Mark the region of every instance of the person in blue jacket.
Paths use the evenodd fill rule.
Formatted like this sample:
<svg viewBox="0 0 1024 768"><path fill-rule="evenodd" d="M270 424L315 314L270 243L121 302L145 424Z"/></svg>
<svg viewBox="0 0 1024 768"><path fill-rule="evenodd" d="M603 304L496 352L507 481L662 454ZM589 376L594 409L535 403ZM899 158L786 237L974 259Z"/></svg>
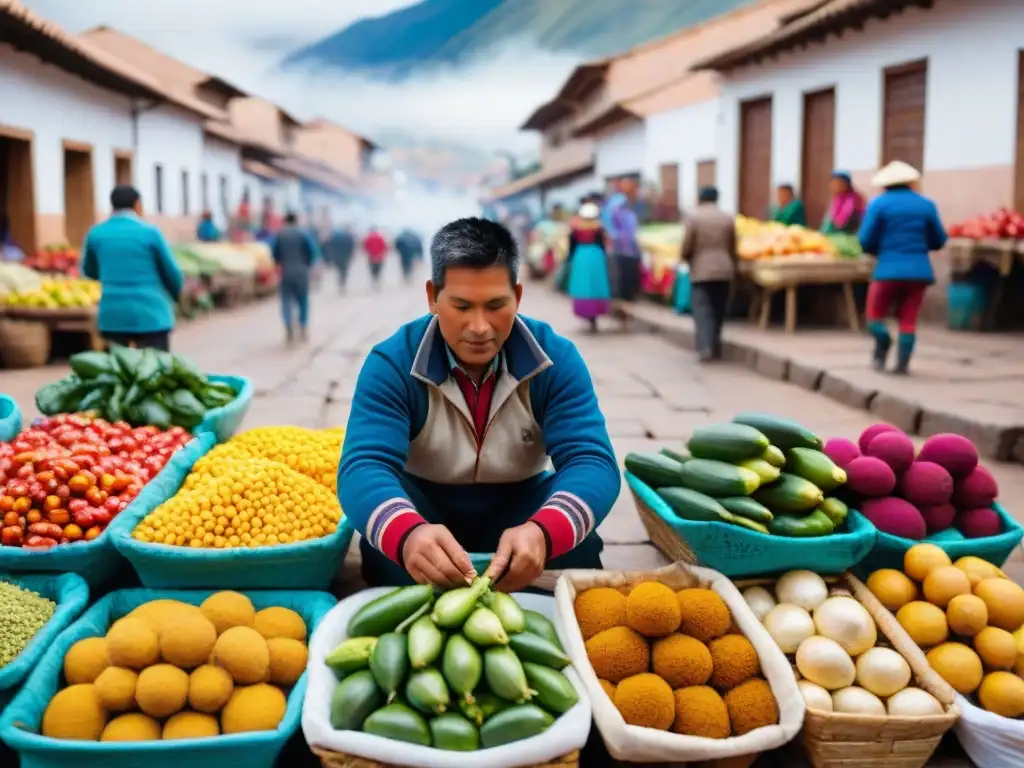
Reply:
<svg viewBox="0 0 1024 768"><path fill-rule="evenodd" d="M197 226L196 237L199 242L216 242L220 240L222 235L212 218L212 212L208 210L204 210Z"/></svg>
<svg viewBox="0 0 1024 768"><path fill-rule="evenodd" d="M287 212L283 227L275 238L271 247L272 257L280 272L279 293L287 343L292 343L296 338L295 316L297 312L299 342L308 341L308 331L310 307L310 290L313 267L323 258L315 237L308 230L299 226L297 213Z"/></svg>
<svg viewBox="0 0 1024 768"><path fill-rule="evenodd" d="M347 518L361 534L363 576L370 585L434 584L440 586L466 585L477 574L467 553L495 553L486 574L504 591L518 591L533 582L545 568L601 568L601 541L595 530L619 496L620 471L587 367L574 344L547 324L518 314L523 287L518 282L519 256L513 235L502 225L479 217L450 222L436 233L430 245L431 277L425 286L430 314L407 324L371 350L358 377L338 472L339 498Z"/></svg>
<svg viewBox="0 0 1024 768"><path fill-rule="evenodd" d="M868 205L858 235L863 251L876 257L877 262L868 291L866 310L869 331L875 338L873 364L876 370L884 370L892 342L885 320L891 310L897 315L899 327L895 373L907 375L916 339L916 325L926 290L935 280L929 252L941 249L946 244L947 236L934 202L915 191L914 187L921 175L914 167L896 160L882 169L874 176L873 185L885 190Z"/></svg>
<svg viewBox="0 0 1024 768"><path fill-rule="evenodd" d="M175 305L184 284L183 275L164 237L157 227L142 220L141 196L132 186L117 186L111 194L110 200L113 213L106 221L92 227L85 238L82 261L82 275L101 282L102 294L98 309L98 328L101 336L110 343L169 351L171 333L175 324Z"/></svg>

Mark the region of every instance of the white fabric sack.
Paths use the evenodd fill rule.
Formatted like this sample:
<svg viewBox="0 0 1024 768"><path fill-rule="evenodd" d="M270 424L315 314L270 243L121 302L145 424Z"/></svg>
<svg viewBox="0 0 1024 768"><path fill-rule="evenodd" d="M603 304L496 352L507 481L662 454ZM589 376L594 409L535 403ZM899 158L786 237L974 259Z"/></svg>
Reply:
<svg viewBox="0 0 1024 768"><path fill-rule="evenodd" d="M982 709L965 697L957 693L956 699L961 711L960 718L954 726L955 732L964 750L975 765L985 768L1019 768L1024 762L1024 721L1003 717Z"/></svg>
<svg viewBox="0 0 1024 768"><path fill-rule="evenodd" d="M308 684L303 708L302 729L308 745L389 764L419 768L516 768L544 763L582 748L587 741L591 723L591 707L579 676L570 665L563 671L579 694L580 700L572 709L560 716L548 730L538 736L493 748L467 752L446 751L387 739L363 732L334 730L330 723L331 698L338 681L337 675L324 663L325 657L347 638L346 629L353 614L365 604L392 590L388 588L372 588L360 592L338 603L320 622L309 643ZM518 593L513 595L522 608L536 611L555 620L555 600L548 596ZM560 638L564 646L566 638L560 633Z"/></svg>
<svg viewBox="0 0 1024 768"><path fill-rule="evenodd" d="M777 748L792 740L801 729L805 713L805 704L791 666L782 652L751 611L740 593L730 580L714 570L677 563L657 570L630 572L565 570L556 586L557 630L590 698L594 719L610 754L615 759L632 762L696 762L756 754ZM773 690L780 712L779 724L757 729L741 736L719 739L681 735L666 731L628 725L614 704L604 692L587 657L584 641L575 616L574 604L577 593L590 588L605 586L615 588L654 579L676 590L704 585L717 592L729 607L736 625L752 644L758 655L762 673Z"/></svg>

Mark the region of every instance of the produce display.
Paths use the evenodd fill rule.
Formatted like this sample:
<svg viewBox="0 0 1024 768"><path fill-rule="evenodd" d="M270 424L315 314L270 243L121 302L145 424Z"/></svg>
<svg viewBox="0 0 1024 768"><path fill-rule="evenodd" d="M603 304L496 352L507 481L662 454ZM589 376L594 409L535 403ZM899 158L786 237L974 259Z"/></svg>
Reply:
<svg viewBox="0 0 1024 768"><path fill-rule="evenodd" d="M963 696L972 696L983 709L1008 718L1024 717L1024 589L1006 576L999 568L978 557L963 557L952 563L947 553L934 544L922 543L907 549L902 570L881 568L867 578L867 587L896 618L914 641L925 650L930 666Z"/></svg>
<svg viewBox="0 0 1024 768"><path fill-rule="evenodd" d="M42 285L43 277L37 272L18 263L12 263L0 262L0 299L11 293L26 293L37 290Z"/></svg>
<svg viewBox="0 0 1024 768"><path fill-rule="evenodd" d="M307 627L302 617L288 608L270 607L257 612L248 597L236 592L220 592L209 597L199 606L164 598L144 603L111 625L104 637L89 637L72 645L63 659L63 686L48 703L41 722L41 734L54 739L117 742L210 738L220 735L276 730L286 711L288 692L305 670L307 659Z"/></svg>
<svg viewBox="0 0 1024 768"><path fill-rule="evenodd" d="M13 441L0 444L0 546L45 549L58 545L92 540L99 536L114 517L126 508L146 484L162 469L173 453L190 441L190 435L178 426L163 432L153 426L133 428L125 422L113 423L86 415L60 415L38 420Z"/></svg>
<svg viewBox="0 0 1024 768"><path fill-rule="evenodd" d="M42 272L58 272L73 278L79 276L80 258L80 251L67 243L55 243L43 247L33 254L27 255L22 263L26 267Z"/></svg>
<svg viewBox="0 0 1024 768"><path fill-rule="evenodd" d="M728 523L764 534L792 537L813 537L830 535L845 524L849 508L834 495L847 480L846 472L822 452L822 439L795 421L771 415L751 412L737 415L732 422L696 428L687 444L688 454L665 447L660 453L629 453L624 461L627 470L654 489L676 515L685 520Z"/></svg>
<svg viewBox="0 0 1024 768"><path fill-rule="evenodd" d="M831 233L827 237L837 255L844 258L857 258L863 255L862 248L858 236L854 234L842 233Z"/></svg>
<svg viewBox="0 0 1024 768"><path fill-rule="evenodd" d="M887 646L870 613L843 587L830 588L821 576L806 570L790 571L780 577L771 590L763 586L751 586L744 590L743 597L781 650L793 660L799 677L798 685L809 709L821 711L862 715L919 717L942 714L945 710L934 696L912 685L912 670L905 658L897 651Z"/></svg>
<svg viewBox="0 0 1024 768"><path fill-rule="evenodd" d="M108 353L89 351L73 355L69 361L73 374L40 388L36 395L36 404L40 412L47 415L95 411L111 422L125 421L134 426L151 425L163 430L176 425L191 430L202 422L208 410L226 405L236 399L237 393L228 384L210 381L188 358L152 349L141 350L118 346Z"/></svg>
<svg viewBox="0 0 1024 768"><path fill-rule="evenodd" d="M779 722L779 708L769 684L760 677L760 661L754 646L734 627L731 613L722 598L712 589L692 588L676 591L658 581L644 581L624 590L598 586L579 593L573 606L589 659L600 684L627 724L685 735L722 739L743 734Z"/></svg>
<svg viewBox="0 0 1024 768"><path fill-rule="evenodd" d="M15 659L52 617L56 609L56 603L43 597L37 593L0 579L0 670Z"/></svg>
<svg viewBox="0 0 1024 768"><path fill-rule="evenodd" d="M1008 239L1013 240L1024 239L1024 214L1004 207L990 213L978 216L965 222L960 222L949 226L948 233L950 237L961 237L974 240L993 239Z"/></svg>
<svg viewBox="0 0 1024 768"><path fill-rule="evenodd" d="M552 625L543 615L521 609L513 596L490 590L490 580L481 576L469 586L446 591L437 598L431 585L419 585L393 590L358 609L349 622L346 639L324 659L340 680L332 696L330 722L336 730L355 730L385 738L443 750L466 751L495 747L539 735L576 704L579 694L562 672L569 663Z"/></svg>
<svg viewBox="0 0 1024 768"><path fill-rule="evenodd" d="M292 426L269 426L251 429L212 449L197 466L211 464L223 459L260 458L283 464L336 492L338 467L344 435L343 428L314 429Z"/></svg>
<svg viewBox="0 0 1024 768"><path fill-rule="evenodd" d="M776 222L767 222L743 216L736 216L736 228L739 239L738 248L739 258L746 260L751 260L809 254L823 256L834 256L835 250L832 241L822 233L799 225L786 225Z"/></svg>
<svg viewBox="0 0 1024 768"><path fill-rule="evenodd" d="M82 309L98 306L101 294L101 286L99 282L82 278L44 279L37 288L9 292L3 298L3 304L8 307L15 308L42 309L56 310L63 309Z"/></svg>
<svg viewBox="0 0 1024 768"><path fill-rule="evenodd" d="M993 507L998 495L996 479L978 462L978 451L968 438L950 432L929 437L918 452L909 436L893 426L879 423L868 427L855 443L844 438L832 438L826 444L824 450L847 474L847 491L858 499L858 508L881 531L911 540L933 539L937 541L951 541L994 536L1002 532L1003 522Z"/></svg>

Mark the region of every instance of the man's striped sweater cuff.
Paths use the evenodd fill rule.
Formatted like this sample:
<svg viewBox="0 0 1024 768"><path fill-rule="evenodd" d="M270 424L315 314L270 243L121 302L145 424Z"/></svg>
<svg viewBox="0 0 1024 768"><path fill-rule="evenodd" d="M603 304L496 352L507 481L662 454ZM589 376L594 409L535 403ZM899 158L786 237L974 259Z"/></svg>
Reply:
<svg viewBox="0 0 1024 768"><path fill-rule="evenodd" d="M569 492L561 491L552 495L541 509L531 519L543 529L547 537L549 548L548 555L549 559L562 555L579 545L593 530L595 523L593 512L583 500Z"/></svg>
<svg viewBox="0 0 1024 768"><path fill-rule="evenodd" d="M410 500L402 498L394 498L379 505L370 516L366 528L366 537L372 546L393 561L401 565L402 561L401 555L404 542L413 529L427 522L416 510Z"/></svg>

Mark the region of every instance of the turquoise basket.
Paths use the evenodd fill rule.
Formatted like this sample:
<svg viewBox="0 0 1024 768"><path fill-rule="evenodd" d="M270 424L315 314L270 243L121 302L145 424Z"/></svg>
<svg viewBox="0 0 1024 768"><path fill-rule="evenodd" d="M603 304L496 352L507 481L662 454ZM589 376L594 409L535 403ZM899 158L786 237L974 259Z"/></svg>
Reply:
<svg viewBox="0 0 1024 768"><path fill-rule="evenodd" d="M954 560L967 556L976 556L999 567L1003 565L1024 537L1024 529L996 502L993 506L1002 521L1003 532L995 536L971 539L964 537L952 528L927 537L922 541L938 545ZM876 570L884 568L903 569L904 555L909 548L921 542L878 531L873 549L854 571L858 576L865 577Z"/></svg>
<svg viewBox="0 0 1024 768"><path fill-rule="evenodd" d="M195 434L212 433L215 437L217 442L225 442L235 434L240 426L251 405L254 394L254 387L250 378L230 375L211 374L207 377L213 382L225 383L231 386L237 393L236 399L227 405L209 410L200 424L194 431Z"/></svg>
<svg viewBox="0 0 1024 768"><path fill-rule="evenodd" d="M136 541L131 535L137 524L148 514L177 493L196 461L217 445L213 433L204 433L195 440L198 449L186 455L176 454L168 464L171 470L158 486L142 491L134 505L120 514L107 532L117 550L135 569L143 586L156 589L180 588L197 589L328 589L346 556L355 530L344 517L333 534L316 540L258 548L200 549Z"/></svg>
<svg viewBox="0 0 1024 768"><path fill-rule="evenodd" d="M874 526L856 510L850 511L844 532L813 538L791 538L766 534L722 522L703 522L680 519L654 490L627 471L626 480L637 501L665 524L691 548L701 564L733 578L773 574L796 569L807 569L824 574L844 572L862 560L871 551L876 532Z"/></svg>
<svg viewBox="0 0 1024 768"><path fill-rule="evenodd" d="M11 583L34 592L57 603L56 608L50 619L33 637L21 652L11 662L0 668L0 711L13 698L19 687L57 636L83 612L89 600L89 589L83 578L75 574L68 573L59 575L0 574L0 581Z"/></svg>
<svg viewBox="0 0 1024 768"><path fill-rule="evenodd" d="M22 414L16 401L12 398L6 395L0 394L0 442L5 442L13 440L21 431L22 427Z"/></svg>
<svg viewBox="0 0 1024 768"><path fill-rule="evenodd" d="M173 455L163 468L143 489L133 502L115 518L102 534L92 541L62 545L46 550L31 550L14 547L0 547L0 572L20 573L29 572L46 572L75 573L81 576L92 589L105 585L116 575L124 561L114 545L112 534L119 520L145 505L152 504L153 497L165 493L165 488L177 481L173 488L177 489L184 477L177 479L184 462L189 467L204 451L200 452L200 439L193 439Z"/></svg>
<svg viewBox="0 0 1024 768"><path fill-rule="evenodd" d="M114 592L103 598L57 638L14 699L0 717L0 739L20 755L20 768L69 768L180 768L184 766L234 766L238 768L273 768L278 755L288 740L299 728L308 674L303 674L289 692L287 710L278 730L226 735L211 738L127 743L71 741L48 738L38 733L46 706L59 688L64 658L70 647L81 639L103 636L112 623L143 603L158 599L173 599L198 605L213 591L176 591L133 589ZM289 607L303 617L310 637L323 617L338 601L331 595L319 592L264 591L247 593L257 610L273 606Z"/></svg>

